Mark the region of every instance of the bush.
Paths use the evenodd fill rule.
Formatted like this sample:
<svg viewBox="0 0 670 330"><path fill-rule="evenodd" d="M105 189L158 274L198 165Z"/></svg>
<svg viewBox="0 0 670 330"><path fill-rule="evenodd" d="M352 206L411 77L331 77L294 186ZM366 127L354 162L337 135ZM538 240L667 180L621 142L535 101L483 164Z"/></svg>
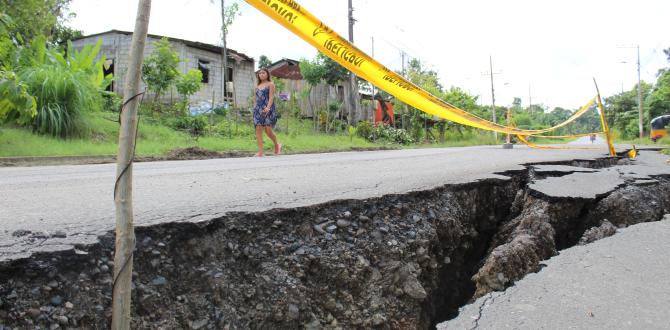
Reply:
<svg viewBox="0 0 670 330"><path fill-rule="evenodd" d="M331 130L335 131L338 135L344 132L347 132L348 126L346 120L338 119L333 119L331 122Z"/></svg>
<svg viewBox="0 0 670 330"><path fill-rule="evenodd" d="M0 71L0 123L7 121L13 121L19 124L26 124L31 122L36 114L37 106L35 98L27 92L27 86L18 80L16 75L12 72L6 72Z"/></svg>
<svg viewBox="0 0 670 330"><path fill-rule="evenodd" d="M228 108L227 110L222 104L222 106L218 106L216 107L212 110L215 114L223 116L226 116L228 112Z"/></svg>
<svg viewBox="0 0 670 330"><path fill-rule="evenodd" d="M169 126L176 130L180 130L185 131L196 137L203 136L208 125L208 119L204 116L198 116L194 117L182 116L183 117L178 117L171 120L168 123Z"/></svg>
<svg viewBox="0 0 670 330"><path fill-rule="evenodd" d="M117 94L113 92L104 91L106 92L102 92L103 106L103 110L105 111L118 113L123 102L122 97Z"/></svg>
<svg viewBox="0 0 670 330"><path fill-rule="evenodd" d="M36 101L36 114L32 121L22 121L26 125L32 125L34 131L58 137L68 137L85 131L85 122L81 113L99 110L102 104L101 92L111 81L111 77L104 77L102 71L102 64L105 60L104 56L97 57L102 44L101 40L94 46L85 46L80 52L73 49L71 43L68 44L68 50L65 54L61 50L47 48L46 38L42 36L34 39L30 46L22 47L16 50L20 62L15 69L19 88L10 89L0 85L2 94L8 91L11 95L2 99L9 99L12 106L6 117L11 118L22 117L15 112L22 110L16 106L16 99L24 92Z"/></svg>
<svg viewBox="0 0 670 330"><path fill-rule="evenodd" d="M380 140L384 140L392 143L396 143L406 145L412 144L414 141L410 135L406 130L402 129L397 129L390 126L380 125L372 129L373 133L367 137L370 141L375 137Z"/></svg>
<svg viewBox="0 0 670 330"><path fill-rule="evenodd" d="M360 137L367 139L372 135L372 127L369 121L359 121L357 127L356 126L357 135Z"/></svg>
<svg viewBox="0 0 670 330"><path fill-rule="evenodd" d="M217 124L213 128L214 132L223 137L234 136L239 136L241 137L248 136L250 137L255 135L255 132L253 126L241 123L236 124L231 120L223 120Z"/></svg>

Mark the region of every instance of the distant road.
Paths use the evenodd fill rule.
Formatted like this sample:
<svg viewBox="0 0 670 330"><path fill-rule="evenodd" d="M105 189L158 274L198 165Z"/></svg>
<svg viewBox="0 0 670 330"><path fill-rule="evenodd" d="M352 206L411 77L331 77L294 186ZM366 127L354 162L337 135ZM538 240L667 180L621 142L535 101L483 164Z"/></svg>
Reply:
<svg viewBox="0 0 670 330"><path fill-rule="evenodd" d="M568 143L570 145L590 145L592 144L597 146L602 145L606 145L607 141L601 136L600 135L596 135L596 139L592 142L589 136L582 137Z"/></svg>

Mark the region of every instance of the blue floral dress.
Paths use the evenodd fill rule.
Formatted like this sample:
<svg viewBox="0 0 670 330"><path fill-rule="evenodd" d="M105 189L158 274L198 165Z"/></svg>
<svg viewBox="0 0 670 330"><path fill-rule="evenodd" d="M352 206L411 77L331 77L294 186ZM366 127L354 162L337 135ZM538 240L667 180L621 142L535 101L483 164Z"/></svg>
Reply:
<svg viewBox="0 0 670 330"><path fill-rule="evenodd" d="M275 108L275 103L273 102L270 109L267 113L264 113L263 110L267 105L269 101L270 91L270 86L267 86L263 88L256 88L255 96L256 98L256 105L253 111L253 116L254 126L269 126L274 128L277 121L276 109Z"/></svg>

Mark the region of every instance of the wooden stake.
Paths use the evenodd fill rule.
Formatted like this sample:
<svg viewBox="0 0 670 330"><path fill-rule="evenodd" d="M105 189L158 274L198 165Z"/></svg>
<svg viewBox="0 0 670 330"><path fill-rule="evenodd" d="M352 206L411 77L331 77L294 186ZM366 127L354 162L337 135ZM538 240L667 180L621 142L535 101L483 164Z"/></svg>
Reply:
<svg viewBox="0 0 670 330"><path fill-rule="evenodd" d="M131 44L128 74L126 75L124 96L126 100L121 114L121 126L119 134L119 145L117 161L117 176L114 199L116 210L116 248L114 258L114 272L112 314L112 329L130 329L131 292L132 276L133 252L135 245L135 237L133 223L132 190L132 163L134 155L137 127L137 112L141 70L143 60L151 7L151 0L139 0L135 28Z"/></svg>

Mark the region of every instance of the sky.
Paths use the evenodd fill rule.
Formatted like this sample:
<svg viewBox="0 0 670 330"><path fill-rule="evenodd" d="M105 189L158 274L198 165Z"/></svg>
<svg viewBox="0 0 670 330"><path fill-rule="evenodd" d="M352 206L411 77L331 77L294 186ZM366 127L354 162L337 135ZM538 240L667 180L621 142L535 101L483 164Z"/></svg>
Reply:
<svg viewBox="0 0 670 330"><path fill-rule="evenodd" d="M523 106L542 104L549 110L558 107L577 109L595 95L594 77L597 81L603 97L630 90L637 84L637 45L640 51L641 79L649 83L655 82L658 70L670 65L662 50L670 48L670 34L667 25L667 14L670 10L670 0L616 1L592 0L535 1L507 0L430 1L426 0L353 0L355 22L354 31L355 45L389 68L398 71L402 68L402 51L410 58L420 59L426 68L436 71L442 85L447 88L455 86L479 97L480 104L491 105L490 58L492 62L496 105L510 106L515 96L521 98ZM267 55L271 60L312 58L317 54L315 49L242 0L225 0L226 5L239 3L241 14L230 27L227 42L228 47L257 59L261 55ZM221 44L220 0L153 0L148 33L214 44ZM72 0L70 9L76 16L67 24L87 35L114 29L133 32L138 0ZM300 5L343 36L348 37L347 0L298 0Z"/></svg>

